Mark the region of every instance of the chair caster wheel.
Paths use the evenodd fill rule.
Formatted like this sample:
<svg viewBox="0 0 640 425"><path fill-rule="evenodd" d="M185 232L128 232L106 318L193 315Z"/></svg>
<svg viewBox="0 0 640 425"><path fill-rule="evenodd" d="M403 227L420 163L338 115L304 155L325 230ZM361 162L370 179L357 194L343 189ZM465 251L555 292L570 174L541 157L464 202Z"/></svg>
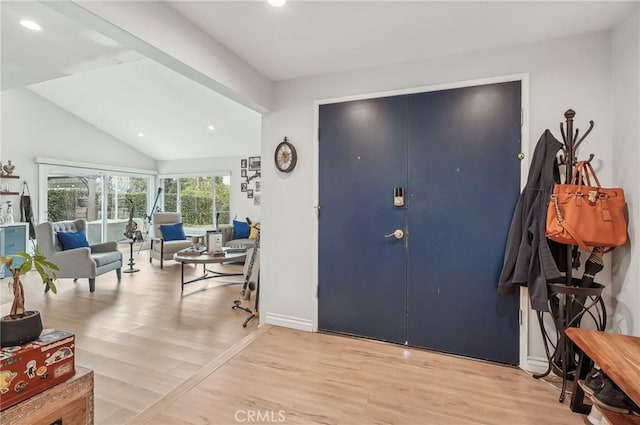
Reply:
<svg viewBox="0 0 640 425"><path fill-rule="evenodd" d="M233 301L234 305L235 306L240 306L241 302L241 300L235 300Z"/></svg>
<svg viewBox="0 0 640 425"><path fill-rule="evenodd" d="M247 323L243 323L242 327L243 325L243 328L245 328L247 327Z"/></svg>

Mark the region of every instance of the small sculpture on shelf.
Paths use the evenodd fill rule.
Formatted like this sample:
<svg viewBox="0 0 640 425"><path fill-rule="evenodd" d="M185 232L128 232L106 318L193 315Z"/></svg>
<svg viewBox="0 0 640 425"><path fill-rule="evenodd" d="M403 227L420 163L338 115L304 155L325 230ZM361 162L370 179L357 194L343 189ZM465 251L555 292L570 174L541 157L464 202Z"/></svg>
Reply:
<svg viewBox="0 0 640 425"><path fill-rule="evenodd" d="M8 160L8 163L3 166L2 169L6 175L12 175L15 168L15 166L13 165L11 160Z"/></svg>
<svg viewBox="0 0 640 425"><path fill-rule="evenodd" d="M12 201L8 200L10 201L5 202L7 203L7 209L6 213L4 217L4 223L10 224L14 223L13 209L12 205Z"/></svg>

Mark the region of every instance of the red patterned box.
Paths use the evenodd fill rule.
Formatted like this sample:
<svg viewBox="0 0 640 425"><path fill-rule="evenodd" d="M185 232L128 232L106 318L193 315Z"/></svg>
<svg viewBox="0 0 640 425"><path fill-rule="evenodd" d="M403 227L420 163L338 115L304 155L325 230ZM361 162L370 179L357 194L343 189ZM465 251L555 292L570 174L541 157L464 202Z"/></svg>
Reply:
<svg viewBox="0 0 640 425"><path fill-rule="evenodd" d="M47 389L72 377L75 373L75 338L74 334L61 330L45 329L38 339L20 346L0 348L0 410L3 410Z"/></svg>

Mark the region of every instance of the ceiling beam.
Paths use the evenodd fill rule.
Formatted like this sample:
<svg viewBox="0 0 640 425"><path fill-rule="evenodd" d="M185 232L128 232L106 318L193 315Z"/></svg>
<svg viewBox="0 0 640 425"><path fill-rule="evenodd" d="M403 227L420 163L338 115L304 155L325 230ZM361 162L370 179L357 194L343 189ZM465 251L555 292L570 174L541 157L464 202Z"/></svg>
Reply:
<svg viewBox="0 0 640 425"><path fill-rule="evenodd" d="M91 1L77 2L65 1L41 1L41 3L139 53L259 113L266 113L273 109L273 82L261 74L236 55L168 6L163 2L97 2Z"/></svg>

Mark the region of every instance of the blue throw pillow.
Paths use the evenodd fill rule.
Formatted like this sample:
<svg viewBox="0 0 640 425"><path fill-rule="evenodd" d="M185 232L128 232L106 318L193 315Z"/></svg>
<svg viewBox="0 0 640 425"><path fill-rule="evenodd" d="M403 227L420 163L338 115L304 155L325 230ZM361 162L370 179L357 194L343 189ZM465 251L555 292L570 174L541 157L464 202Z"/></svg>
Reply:
<svg viewBox="0 0 640 425"><path fill-rule="evenodd" d="M233 220L234 235L234 239L241 239L248 238L250 234L250 229L251 229L250 225L246 222L244 222Z"/></svg>
<svg viewBox="0 0 640 425"><path fill-rule="evenodd" d="M160 229L162 233L162 236L165 241L184 240L186 239L186 237L183 226L183 223L177 223L173 224L166 224L160 225Z"/></svg>
<svg viewBox="0 0 640 425"><path fill-rule="evenodd" d="M84 231L80 231L78 232L57 232L56 234L59 241L61 245L63 250L67 250L84 247L90 247Z"/></svg>

